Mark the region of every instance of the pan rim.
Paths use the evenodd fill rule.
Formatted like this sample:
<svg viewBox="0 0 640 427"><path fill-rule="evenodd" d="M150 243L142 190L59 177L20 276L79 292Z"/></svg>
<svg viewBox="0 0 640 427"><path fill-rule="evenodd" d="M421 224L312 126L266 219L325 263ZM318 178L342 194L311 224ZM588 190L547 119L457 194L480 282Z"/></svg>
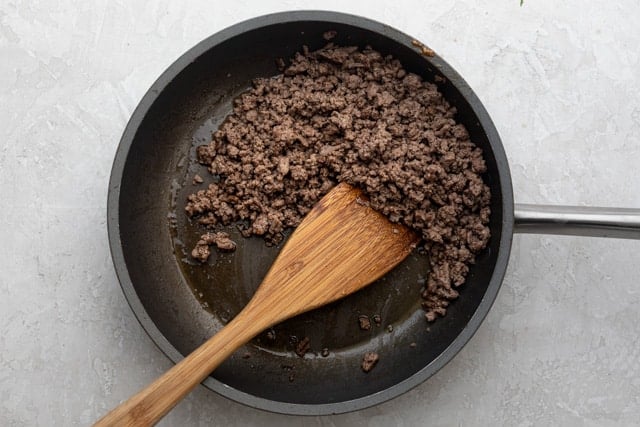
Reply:
<svg viewBox="0 0 640 427"><path fill-rule="evenodd" d="M513 236L513 215L514 207L512 185L508 162L500 137L489 115L480 100L463 78L437 54L429 59L451 82L470 105L489 141L496 161L502 198L502 228L497 257L488 287L479 305L465 327L448 347L433 361L403 381L376 393L347 401L322 404L304 404L281 402L258 397L233 388L211 377L207 378L202 384L219 395L250 407L282 414L315 416L345 413L367 408L390 400L408 391L427 380L446 365L466 344L478 329L494 303L506 272ZM316 10L303 10L281 12L260 16L237 23L206 38L183 54L169 66L151 86L142 98L128 121L115 154L108 187L107 216L108 239L114 268L123 293L137 320L154 343L174 364L185 358L159 330L146 311L136 292L126 266L120 235L119 214L120 187L127 158L138 128L152 105L169 83L191 63L214 46L245 32L272 25L300 21L315 21L350 25L378 33L408 47L414 39L408 35L385 24L361 16L336 12Z"/></svg>

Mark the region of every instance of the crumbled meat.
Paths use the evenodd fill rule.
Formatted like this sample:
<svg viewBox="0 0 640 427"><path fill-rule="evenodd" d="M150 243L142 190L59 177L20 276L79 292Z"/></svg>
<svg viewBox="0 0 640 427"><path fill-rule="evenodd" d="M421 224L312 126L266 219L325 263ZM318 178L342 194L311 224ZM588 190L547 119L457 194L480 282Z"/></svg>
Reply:
<svg viewBox="0 0 640 427"><path fill-rule="evenodd" d="M361 365L362 370L366 373L370 372L374 367L377 363L379 359L379 357L378 353L374 352L368 352L364 354L363 359Z"/></svg>
<svg viewBox="0 0 640 427"><path fill-rule="evenodd" d="M239 222L244 236L260 235L270 244L281 242L285 228L296 227L314 204L338 182L346 182L362 189L370 199L370 205L393 221L407 225L421 233L423 247L429 254L431 268L422 295L427 320L432 321L445 314L450 301L458 296L458 287L463 284L475 257L489 242L490 190L481 177L487 170L481 149L472 142L466 128L455 121L456 109L446 101L435 85L403 69L399 61L369 48L340 47L330 43L314 53L305 48L293 57L288 66L281 60L279 66L283 74L270 78L257 78L252 88L235 99L233 112L214 134L211 143L197 148L198 161L206 166L215 179L208 187L189 196L185 213L209 230ZM194 258L205 261L209 250L201 238L193 252Z"/></svg>
<svg viewBox="0 0 640 427"><path fill-rule="evenodd" d="M304 356L310 349L310 341L309 337L305 337L300 341L298 342L295 348L295 353L300 357L304 357Z"/></svg>
<svg viewBox="0 0 640 427"><path fill-rule="evenodd" d="M377 314L376 313L373 317L373 319L376 324L376 325L380 325L382 320L381 321L381 316Z"/></svg>
<svg viewBox="0 0 640 427"><path fill-rule="evenodd" d="M196 174L197 175L194 175L192 183L195 185L203 183L204 181L202 177L200 175Z"/></svg>
<svg viewBox="0 0 640 427"><path fill-rule="evenodd" d="M218 249L225 251L234 251L236 248L236 243L232 240L230 238L228 234L224 232L219 232L213 233L209 232L202 235L191 253L192 257L202 262L206 262L210 254L209 245L216 245Z"/></svg>
<svg viewBox="0 0 640 427"><path fill-rule="evenodd" d="M337 33L338 32L334 30L330 30L323 33L323 38L328 41L331 40L336 37Z"/></svg>
<svg viewBox="0 0 640 427"><path fill-rule="evenodd" d="M361 330L368 331L371 329L371 322L367 315L360 315L358 318L359 326Z"/></svg>
<svg viewBox="0 0 640 427"><path fill-rule="evenodd" d="M415 40L412 40L412 44L420 49L420 51L424 56L428 56L431 57L435 56L435 52L431 49L419 41Z"/></svg>

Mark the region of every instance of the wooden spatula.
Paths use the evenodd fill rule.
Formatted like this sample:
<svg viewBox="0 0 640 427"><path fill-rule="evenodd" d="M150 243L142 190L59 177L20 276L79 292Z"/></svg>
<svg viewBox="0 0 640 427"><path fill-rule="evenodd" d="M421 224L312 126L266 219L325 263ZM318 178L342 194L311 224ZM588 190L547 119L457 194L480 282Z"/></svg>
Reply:
<svg viewBox="0 0 640 427"><path fill-rule="evenodd" d="M225 327L192 353L151 384L99 420L94 426L144 426L154 424L237 349L264 330L286 319L329 303L353 293L379 278L403 260L417 244L419 238L406 227L389 222L384 216L370 208L360 191L346 184L339 184L315 205L288 240L253 297L244 309Z"/></svg>

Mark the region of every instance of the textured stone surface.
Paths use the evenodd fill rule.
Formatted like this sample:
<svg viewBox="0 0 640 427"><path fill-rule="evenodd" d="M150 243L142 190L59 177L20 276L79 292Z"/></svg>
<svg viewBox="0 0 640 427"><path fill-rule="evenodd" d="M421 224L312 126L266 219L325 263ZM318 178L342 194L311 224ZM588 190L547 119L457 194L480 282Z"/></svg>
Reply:
<svg viewBox="0 0 640 427"><path fill-rule="evenodd" d="M511 163L516 201L640 207L640 179L636 171L640 158L640 6L636 0L601 2L538 0L487 2L478 0L385 2L377 1L291 1L177 2L134 2L92 1L18 2L0 1L0 321L0 425L86 425L170 366L140 328L121 294L109 256L105 220L107 179L119 137L133 109L150 84L177 56L205 37L230 24L264 13L297 8L342 10L381 20L415 36L443 55L465 77L484 102L502 136ZM394 401L360 412L337 416L309 418L286 417L248 409L199 387L164 420L162 425L320 425L324 426L503 425L635 425L640 417L640 242L567 237L516 236L508 274L495 306L470 344L434 378Z"/></svg>

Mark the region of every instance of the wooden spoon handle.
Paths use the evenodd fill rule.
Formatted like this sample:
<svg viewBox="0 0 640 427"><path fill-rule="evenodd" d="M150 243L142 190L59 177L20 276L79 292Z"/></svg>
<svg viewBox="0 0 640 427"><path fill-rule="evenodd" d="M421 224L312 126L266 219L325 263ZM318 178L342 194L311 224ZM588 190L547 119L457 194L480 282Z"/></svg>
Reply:
<svg viewBox="0 0 640 427"><path fill-rule="evenodd" d="M254 317L243 311L226 326L201 346L144 389L121 404L95 423L94 427L113 426L149 426L156 423L188 393L236 350L264 329L263 322L255 321Z"/></svg>
<svg viewBox="0 0 640 427"><path fill-rule="evenodd" d="M298 314L335 301L360 289L383 275L403 260L417 244L418 237L406 227L390 223L383 215L371 209L359 190L345 184L339 184L316 204L290 237L250 302L232 322L153 383L98 421L94 426L147 426L156 422L193 388L238 348L266 328Z"/></svg>

